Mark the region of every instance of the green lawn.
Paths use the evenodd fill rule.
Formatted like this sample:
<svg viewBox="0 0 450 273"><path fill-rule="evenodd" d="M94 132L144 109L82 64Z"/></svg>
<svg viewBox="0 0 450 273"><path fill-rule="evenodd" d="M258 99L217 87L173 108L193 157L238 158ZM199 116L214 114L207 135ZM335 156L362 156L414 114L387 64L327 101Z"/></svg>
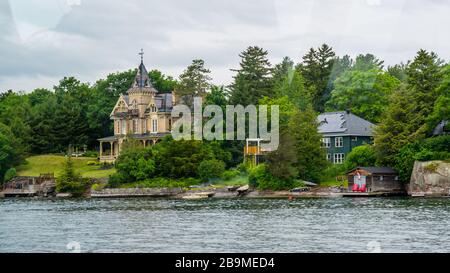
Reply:
<svg viewBox="0 0 450 273"><path fill-rule="evenodd" d="M18 177L19 176L38 176L42 173L54 173L57 177L61 174L64 162L66 157L57 155L39 155L37 156L32 156L27 158L25 164L16 167ZM77 158L73 157L74 166L77 172L79 172L83 177L96 178L105 178L114 173L115 169L114 168L105 170L101 170L99 165L88 166L87 163L89 161L96 161L96 159L94 158L81 157Z"/></svg>

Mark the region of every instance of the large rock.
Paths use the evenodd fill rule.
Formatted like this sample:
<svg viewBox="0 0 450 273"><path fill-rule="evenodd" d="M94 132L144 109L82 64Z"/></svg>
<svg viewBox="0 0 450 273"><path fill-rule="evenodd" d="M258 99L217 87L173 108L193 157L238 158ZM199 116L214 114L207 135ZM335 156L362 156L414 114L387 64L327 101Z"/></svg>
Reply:
<svg viewBox="0 0 450 273"><path fill-rule="evenodd" d="M410 183L408 189L408 195L419 196L450 196L450 163L442 161L431 161L423 162L415 161L412 173Z"/></svg>

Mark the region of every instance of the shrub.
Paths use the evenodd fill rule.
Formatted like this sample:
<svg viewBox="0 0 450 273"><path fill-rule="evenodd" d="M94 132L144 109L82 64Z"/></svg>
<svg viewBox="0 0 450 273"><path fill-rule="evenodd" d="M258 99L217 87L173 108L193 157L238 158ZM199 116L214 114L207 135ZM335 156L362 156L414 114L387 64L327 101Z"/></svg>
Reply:
<svg viewBox="0 0 450 273"><path fill-rule="evenodd" d="M224 171L222 175L222 179L226 180L230 180L239 175L240 175L240 172L237 170L228 170Z"/></svg>
<svg viewBox="0 0 450 273"><path fill-rule="evenodd" d="M7 170L4 176L4 182L6 182L14 178L15 176L16 178L17 173L15 168L11 168Z"/></svg>
<svg viewBox="0 0 450 273"><path fill-rule="evenodd" d="M97 151L86 151L88 152L84 153L84 156L87 157L97 158L99 155Z"/></svg>
<svg viewBox="0 0 450 273"><path fill-rule="evenodd" d="M271 175L267 168L266 164L260 164L253 168L249 172L249 185L254 188L257 188L261 190L286 190L291 189L296 186L300 184L300 183L293 179L281 179Z"/></svg>
<svg viewBox="0 0 450 273"><path fill-rule="evenodd" d="M364 145L353 148L352 150L346 157L344 164L344 167L346 171L348 171L355 168L359 166L374 166L375 164L376 158L375 151L371 145Z"/></svg>
<svg viewBox="0 0 450 273"><path fill-rule="evenodd" d="M222 161L214 159L210 159L212 160L203 160L200 164L198 168L198 173L202 181L207 181L210 179L216 178L220 178L224 172L225 170L225 163Z"/></svg>
<svg viewBox="0 0 450 273"><path fill-rule="evenodd" d="M95 191L99 191L103 189L107 185L103 184L96 183L92 185L91 188L91 189Z"/></svg>
<svg viewBox="0 0 450 273"><path fill-rule="evenodd" d="M75 197L83 195L89 187L89 178L83 178L80 174L76 173L71 158L69 157L64 164L63 174L57 179L56 188L57 192L70 193Z"/></svg>
<svg viewBox="0 0 450 273"><path fill-rule="evenodd" d="M86 163L89 167L90 166L98 165L100 163L96 161L89 161Z"/></svg>
<svg viewBox="0 0 450 273"><path fill-rule="evenodd" d="M395 168L399 173L399 179L404 182L409 182L414 164L415 161L447 160L450 159L450 135L445 136L440 136L426 139L408 144L401 148L399 152L395 157Z"/></svg>

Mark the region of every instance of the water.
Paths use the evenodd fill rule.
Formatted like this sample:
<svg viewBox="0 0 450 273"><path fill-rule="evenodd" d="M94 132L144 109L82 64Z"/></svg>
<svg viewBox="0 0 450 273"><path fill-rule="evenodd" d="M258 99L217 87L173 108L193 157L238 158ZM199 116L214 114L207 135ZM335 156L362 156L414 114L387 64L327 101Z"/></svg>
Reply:
<svg viewBox="0 0 450 273"><path fill-rule="evenodd" d="M79 244L81 252L286 252L368 252L372 251L393 252L450 252L450 198L435 199L391 198L357 198L301 199L290 201L286 199L234 199L184 200L143 198L145 199L90 199L68 200L28 199L0 199L0 252L70 252L68 245Z"/></svg>

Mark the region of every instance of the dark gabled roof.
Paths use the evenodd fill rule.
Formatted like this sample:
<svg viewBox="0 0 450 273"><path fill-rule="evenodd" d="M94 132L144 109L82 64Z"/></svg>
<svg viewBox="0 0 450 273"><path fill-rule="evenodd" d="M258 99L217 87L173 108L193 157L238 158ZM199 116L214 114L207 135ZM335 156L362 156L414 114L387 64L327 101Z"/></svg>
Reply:
<svg viewBox="0 0 450 273"><path fill-rule="evenodd" d="M389 167L357 167L348 172L349 173L353 172L357 170L363 170L369 172L367 173L376 174L397 174L397 171Z"/></svg>
<svg viewBox="0 0 450 273"><path fill-rule="evenodd" d="M326 112L319 115L318 118L319 125L318 129L319 133L326 135L341 135L364 136L373 136L373 132L374 124L351 113L346 111L340 111L338 112Z"/></svg>
<svg viewBox="0 0 450 273"><path fill-rule="evenodd" d="M158 111L163 112L171 111L173 106L172 95L171 93L160 93L155 96L155 102L158 109Z"/></svg>

